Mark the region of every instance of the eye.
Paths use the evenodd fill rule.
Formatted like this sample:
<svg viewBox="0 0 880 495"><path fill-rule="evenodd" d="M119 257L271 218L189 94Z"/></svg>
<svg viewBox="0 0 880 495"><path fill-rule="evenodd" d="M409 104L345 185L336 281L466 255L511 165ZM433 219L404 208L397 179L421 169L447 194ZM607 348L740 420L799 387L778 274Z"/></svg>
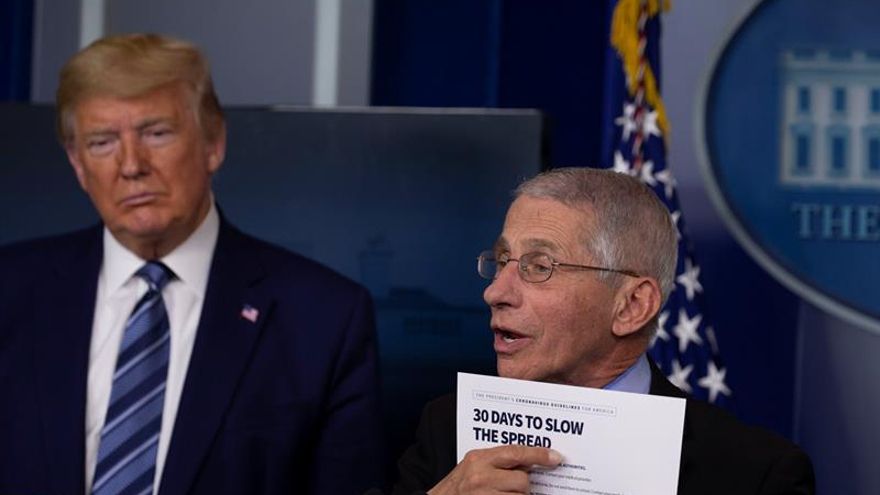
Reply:
<svg viewBox="0 0 880 495"><path fill-rule="evenodd" d="M168 142L174 134L173 129L168 126L154 126L145 129L142 135L146 142L151 145L161 145Z"/></svg>
<svg viewBox="0 0 880 495"><path fill-rule="evenodd" d="M90 138L86 142L86 146L90 154L97 156L103 156L109 154L113 147L114 139L106 136L99 136Z"/></svg>
<svg viewBox="0 0 880 495"><path fill-rule="evenodd" d="M495 254L495 261L496 265L499 269L504 268L509 261L510 257L509 253Z"/></svg>
<svg viewBox="0 0 880 495"><path fill-rule="evenodd" d="M544 275L550 273L553 268L553 264L552 260L548 255L541 253L531 253L523 256L520 262L520 269L525 272Z"/></svg>

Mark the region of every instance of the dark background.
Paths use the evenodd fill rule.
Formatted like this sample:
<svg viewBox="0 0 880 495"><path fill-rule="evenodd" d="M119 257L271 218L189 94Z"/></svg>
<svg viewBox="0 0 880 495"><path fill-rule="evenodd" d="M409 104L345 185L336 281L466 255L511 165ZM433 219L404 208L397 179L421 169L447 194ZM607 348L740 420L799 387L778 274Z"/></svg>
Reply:
<svg viewBox="0 0 880 495"><path fill-rule="evenodd" d="M558 0L551 3L522 0L447 0L443 2L375 0L371 104L385 106L536 108L543 112L543 144L538 144L534 157L495 170L501 186L510 186L530 167L545 165L600 165L602 110L608 15L606 1ZM708 317L713 320L735 399L735 413L746 421L771 428L791 438L798 300L753 263L727 233L689 222L706 296ZM3 203L0 230L5 240L13 238L13 229L28 229L35 223L45 228L43 217L63 221L71 214L68 204L86 205L48 130L40 139L26 135L15 141L4 140L0 146L0 199L19 189L22 178L9 165L12 151L35 147L52 159L45 164L53 170L52 183L41 184L40 190L21 200L37 206L24 208L20 202ZM31 21L34 1L0 0L0 100L27 101L29 96ZM453 381L441 359L456 348L435 349L428 371L413 368L412 375L423 373L428 386L385 400L417 402ZM392 458L415 420L414 413L392 427ZM255 214L255 202L244 201L226 209L233 220ZM470 192L449 187L447 202L468 205ZM682 191L683 214L713 207L707 202L687 204L687 191ZM15 117L4 109L0 117L7 129L16 124ZM498 197L494 212L503 211L507 199ZM237 183L224 183L221 174L219 187L235 191ZM498 217L496 226L479 235L494 236L501 224ZM427 220L420 228L431 233L434 220ZM397 292L396 297L418 297L411 292ZM391 299L376 298L380 308ZM379 237L376 251L383 252ZM436 231L442 238L449 230Z"/></svg>

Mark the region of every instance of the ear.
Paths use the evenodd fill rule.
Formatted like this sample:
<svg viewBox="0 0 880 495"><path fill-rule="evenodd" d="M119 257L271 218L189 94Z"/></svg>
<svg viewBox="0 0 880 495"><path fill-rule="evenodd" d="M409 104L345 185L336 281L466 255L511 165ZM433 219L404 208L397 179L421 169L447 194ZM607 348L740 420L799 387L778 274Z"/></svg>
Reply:
<svg viewBox="0 0 880 495"><path fill-rule="evenodd" d="M82 163L77 154L76 146L71 137L65 145L65 150L69 162L73 168L79 184L83 190L87 191L86 180L86 175Z"/></svg>
<svg viewBox="0 0 880 495"><path fill-rule="evenodd" d="M640 277L633 280L627 280L618 292L618 297L615 304L614 320L612 326L612 333L618 337L625 337L635 333L646 325L659 312L661 301L661 292L657 281L649 277Z"/></svg>
<svg viewBox="0 0 880 495"><path fill-rule="evenodd" d="M225 158L226 144L226 128L225 123L222 123L220 128L212 140L207 143L208 163L208 169L209 173L213 174L219 169Z"/></svg>

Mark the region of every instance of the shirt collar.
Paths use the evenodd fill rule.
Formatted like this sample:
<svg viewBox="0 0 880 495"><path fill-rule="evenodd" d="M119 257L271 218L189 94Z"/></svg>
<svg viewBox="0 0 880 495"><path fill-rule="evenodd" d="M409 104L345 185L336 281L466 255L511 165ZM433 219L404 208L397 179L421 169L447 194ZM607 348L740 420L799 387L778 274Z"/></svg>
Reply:
<svg viewBox="0 0 880 495"><path fill-rule="evenodd" d="M176 274L178 280L182 282L199 296L203 298L206 288L213 254L219 232L219 215L212 200L209 212L196 230L179 246L160 260ZM123 286L146 261L142 259L122 245L105 226L103 237L103 275L108 295L114 293Z"/></svg>
<svg viewBox="0 0 880 495"><path fill-rule="evenodd" d="M607 390L646 394L650 391L651 371L646 355L642 354L636 362L624 372L603 388Z"/></svg>

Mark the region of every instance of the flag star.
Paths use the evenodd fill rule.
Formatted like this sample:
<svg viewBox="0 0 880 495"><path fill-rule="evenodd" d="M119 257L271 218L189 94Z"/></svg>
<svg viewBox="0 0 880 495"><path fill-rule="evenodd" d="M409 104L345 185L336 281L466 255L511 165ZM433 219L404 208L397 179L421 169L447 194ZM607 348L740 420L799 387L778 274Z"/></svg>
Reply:
<svg viewBox="0 0 880 495"><path fill-rule="evenodd" d="M624 103L623 111L623 115L614 119L615 124L622 127L622 140L627 141L632 133L636 131L637 127L635 120L635 104Z"/></svg>
<svg viewBox="0 0 880 495"><path fill-rule="evenodd" d="M679 361L676 359L672 359L672 374L667 377L671 383L680 389L691 394L692 388L688 382L688 378L693 369L693 364L687 365L686 367L682 368Z"/></svg>
<svg viewBox="0 0 880 495"><path fill-rule="evenodd" d="M670 217L674 226L677 240L681 240L680 228L679 230L678 222L681 216L681 212L677 210L670 213Z"/></svg>
<svg viewBox="0 0 880 495"><path fill-rule="evenodd" d="M686 291L687 300L693 300L695 293L704 291L698 279L700 271L699 266L694 265L689 257L685 259L685 271L677 277L676 281L684 287Z"/></svg>
<svg viewBox="0 0 880 495"><path fill-rule="evenodd" d="M684 353L690 342L701 345L703 341L697 331L703 315L698 314L693 318L689 318L685 309L681 308L679 311L679 316L677 324L673 329L673 332L679 340L679 353Z"/></svg>
<svg viewBox="0 0 880 495"><path fill-rule="evenodd" d="M725 382L726 369L718 370L714 362L710 360L707 367L707 375L697 381L701 387L708 389L710 402L715 402L716 399L719 393L726 395L731 395L731 391L728 387Z"/></svg>
<svg viewBox="0 0 880 495"><path fill-rule="evenodd" d="M656 111L650 111L645 114L643 122L641 131L644 137L647 138L651 135L657 136L661 136L660 130L657 124L658 114Z"/></svg>
<svg viewBox="0 0 880 495"><path fill-rule="evenodd" d="M705 330L706 337L709 342L711 350L714 355L719 353L716 335L714 330L712 326L707 326Z"/></svg>
<svg viewBox="0 0 880 495"><path fill-rule="evenodd" d="M667 199L671 199L675 187L677 183L670 170L667 168L656 173L655 178L664 185L664 189L665 195Z"/></svg>
<svg viewBox="0 0 880 495"><path fill-rule="evenodd" d="M620 151L616 151L614 155L614 160L613 171L615 172L622 173L628 175L632 175L632 170L629 162L625 159Z"/></svg>
<svg viewBox="0 0 880 495"><path fill-rule="evenodd" d="M669 315L669 311L664 311L659 314L658 319L657 328L650 345L652 348L657 339L668 341L670 337L665 328Z"/></svg>
<svg viewBox="0 0 880 495"><path fill-rule="evenodd" d="M640 177L643 182L653 187L657 184L657 182L654 177L653 170L654 165L653 161L647 160L642 165L640 172Z"/></svg>

